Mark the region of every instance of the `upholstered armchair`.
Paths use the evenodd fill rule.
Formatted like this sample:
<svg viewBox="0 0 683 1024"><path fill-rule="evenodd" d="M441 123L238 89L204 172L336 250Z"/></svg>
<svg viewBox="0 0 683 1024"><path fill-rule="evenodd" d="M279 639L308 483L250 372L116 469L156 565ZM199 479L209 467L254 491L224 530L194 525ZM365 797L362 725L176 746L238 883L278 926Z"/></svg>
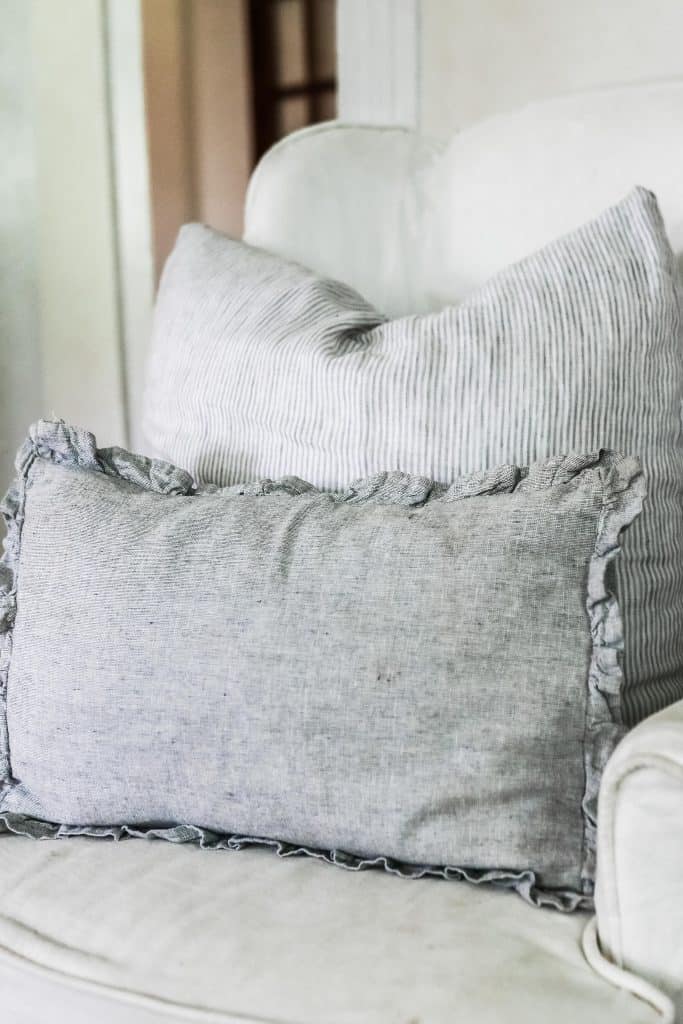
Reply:
<svg viewBox="0 0 683 1024"><path fill-rule="evenodd" d="M189 844L88 839L37 842L14 835L0 835L0 989L4 1020L16 1024L52 1021L152 1024L166 1020L322 1024L502 1024L574 1024L578 1020L611 1024L653 1024L683 1014L683 701L639 722L616 749L603 775L598 820L598 876L594 915L535 909L512 892L433 879L408 882L377 871L349 872L309 859L275 857L270 851L210 852ZM475 126L444 145L400 129L325 125L291 135L267 154L253 175L247 202L245 239L357 287L378 308L391 315L427 311L458 300L501 268L591 217L641 183L657 194L676 253L683 251L683 84L673 83L601 92L552 101Z"/></svg>

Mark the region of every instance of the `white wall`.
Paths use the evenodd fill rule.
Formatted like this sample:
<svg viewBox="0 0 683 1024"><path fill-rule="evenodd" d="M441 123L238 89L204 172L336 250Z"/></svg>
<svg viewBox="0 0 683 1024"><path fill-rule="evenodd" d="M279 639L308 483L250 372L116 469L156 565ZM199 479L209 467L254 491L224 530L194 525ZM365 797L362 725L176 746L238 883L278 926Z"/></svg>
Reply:
<svg viewBox="0 0 683 1024"><path fill-rule="evenodd" d="M421 0L337 0L337 77L338 85L337 106L339 119L353 123L415 125L419 118L418 100L420 91L419 42Z"/></svg>
<svg viewBox="0 0 683 1024"><path fill-rule="evenodd" d="M683 76L683 0L338 0L339 115L342 120L378 124L404 124L441 139L480 118L555 95L605 86Z"/></svg>
<svg viewBox="0 0 683 1024"><path fill-rule="evenodd" d="M0 176L0 492L4 492L10 480L14 453L25 433L27 425L40 414L42 406L37 307L38 282L37 277L35 162L31 117L30 46L30 7L22 0L0 0L0 152L2 156L2 172Z"/></svg>
<svg viewBox="0 0 683 1024"><path fill-rule="evenodd" d="M683 75L683 0L420 0L420 15L418 124L425 133L443 137L469 123L490 114L511 109L539 98L595 87Z"/></svg>

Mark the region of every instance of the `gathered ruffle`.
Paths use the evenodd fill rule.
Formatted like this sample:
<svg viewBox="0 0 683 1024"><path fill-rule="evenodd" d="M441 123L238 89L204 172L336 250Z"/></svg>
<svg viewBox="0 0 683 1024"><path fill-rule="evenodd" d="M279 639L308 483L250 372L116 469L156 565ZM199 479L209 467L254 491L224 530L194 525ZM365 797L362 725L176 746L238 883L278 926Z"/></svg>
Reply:
<svg viewBox="0 0 683 1024"><path fill-rule="evenodd" d="M120 825L116 826L60 825L32 819L22 815L0 812L0 831L34 839L59 839L73 837L109 838L119 842L128 838L157 839L179 844L194 843L203 849L236 851L255 846L270 848L280 857L305 856L351 871L378 869L405 879L440 878L450 881L466 881L473 884L489 884L504 890L514 890L528 903L536 907L547 907L566 912L593 907L591 898L569 890L549 889L538 886L535 873L529 870L517 872L494 869L490 870L448 866L441 867L409 864L383 856L365 858L337 850L325 851L276 839L219 833L192 825L177 825L169 827Z"/></svg>
<svg viewBox="0 0 683 1024"><path fill-rule="evenodd" d="M294 476L221 488L209 485L196 488L189 473L165 462L131 454L120 448L97 449L93 434L59 421L40 421L32 427L16 458L17 477L0 507L8 529L0 562L0 831L38 839L84 836L120 839L131 837L155 838L177 843L195 842L205 849L236 850L255 845L273 848L280 857L304 855L353 871L376 867L404 878L440 877L514 890L532 905L566 911L591 908L595 865L597 802L601 775L607 760L624 731L620 703L622 676L618 653L623 647L623 627L617 601L607 588L607 568L619 550L618 534L640 511L645 489L638 460L607 451L558 456L527 468L505 465L462 477L449 485L396 471L381 473L353 483L341 492L323 492ZM592 638L584 748L585 786L582 807L584 825L582 892L543 888L533 871L407 864L384 856L367 858L336 850L324 851L276 839L235 835L221 835L195 825L181 824L170 827L127 825L104 826L56 824L1 810L3 793L16 784L12 776L6 709L8 676L12 649L12 629L15 620L21 534L30 469L36 458L117 477L151 492L173 496L220 493L254 497L277 492L295 495L317 493L326 501L359 504L367 503L415 506L520 490L541 490L570 484L586 470L600 474L603 502L588 577L587 607Z"/></svg>
<svg viewBox="0 0 683 1024"><path fill-rule="evenodd" d="M598 800L601 778L610 755L627 730L623 720L621 702L623 674L619 658L624 646L623 622L617 599L608 588L607 575L609 565L620 551L619 534L641 511L646 489L638 460L603 452L599 465L603 483L603 504L588 572L586 608L588 612L592 639L592 651L589 669L584 750L585 786L582 808L584 831L582 877L585 892L593 892L596 865Z"/></svg>

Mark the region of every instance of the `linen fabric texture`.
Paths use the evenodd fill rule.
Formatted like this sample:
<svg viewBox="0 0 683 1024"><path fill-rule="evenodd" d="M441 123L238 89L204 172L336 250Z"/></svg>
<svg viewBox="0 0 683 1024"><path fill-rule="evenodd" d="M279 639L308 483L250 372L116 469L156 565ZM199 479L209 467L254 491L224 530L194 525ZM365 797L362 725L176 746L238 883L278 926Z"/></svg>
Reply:
<svg viewBox="0 0 683 1024"><path fill-rule="evenodd" d="M664 1024L665 1017L645 1002L602 978L583 956L580 942L586 916L538 913L518 899L507 899L489 886L405 883L374 870L357 873L328 869L308 858L277 859L254 847L237 855L208 855L191 844L127 842L117 844L84 838L61 842L29 843L15 836L0 836L0 988L4 1020L13 1024L295 1024L452 1024L578 1024ZM622 973L620 985L638 984Z"/></svg>
<svg viewBox="0 0 683 1024"><path fill-rule="evenodd" d="M644 485L637 460L608 452L561 456L524 468L507 465L459 478L448 486L394 471L357 481L343 492L323 492L296 478L196 491L187 472L116 449L97 450L93 435L60 423L40 423L17 458L18 478L3 507L8 529L2 572L0 814L3 829L33 836L144 834L231 848L251 843L273 844L280 853L305 852L354 869L375 864L408 876L435 874L514 887L532 902L570 909L590 903L594 874L596 802L602 768L621 735L620 611L605 582L621 530L639 512Z"/></svg>
<svg viewBox="0 0 683 1024"><path fill-rule="evenodd" d="M327 490L344 488L355 478L395 469L443 481L503 463L526 464L563 452L608 448L636 454L642 461L650 495L643 515L628 533L617 569L617 590L625 621L624 714L629 725L683 697L683 349L678 274L654 195L640 188L592 222L501 273L460 304L435 314L388 320L352 289L196 224L184 227L163 273L158 300L145 403L145 433L151 452L187 467L197 480L222 485L292 472Z"/></svg>

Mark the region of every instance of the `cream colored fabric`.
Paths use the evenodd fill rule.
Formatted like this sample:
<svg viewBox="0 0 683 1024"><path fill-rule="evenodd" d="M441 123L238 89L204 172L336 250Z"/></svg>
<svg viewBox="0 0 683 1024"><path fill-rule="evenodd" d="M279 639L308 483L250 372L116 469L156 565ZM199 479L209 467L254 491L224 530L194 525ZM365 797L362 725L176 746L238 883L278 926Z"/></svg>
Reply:
<svg viewBox="0 0 683 1024"><path fill-rule="evenodd" d="M224 1019L289 1024L486 1024L573 1024L580 1020L605 1024L651 1024L662 1019L650 1006L598 977L583 959L580 939L587 917L532 909L515 895L438 880L408 881L374 871L351 873L306 859L280 860L269 851L213 852L143 840L112 841L77 839L38 842L4 835L0 840L0 976L4 1019L16 1024L43 1024L45 1018L30 1008L38 993L54 1024L96 1021L153 1024L169 1002L183 1021L197 1018L177 1010L179 1005L223 1012ZM70 988L78 979L112 988L94 1017L93 992L73 993ZM117 1007L116 996L138 993L149 998ZM57 972L37 978L31 964Z"/></svg>
<svg viewBox="0 0 683 1024"><path fill-rule="evenodd" d="M444 147L400 128L353 127L328 123L292 134L265 154L250 181L245 212L244 240L315 269L320 275L340 280L356 289L373 306L389 316L423 312L432 308L424 292L426 279L435 260L425 246L423 231L428 216L440 217L440 197L429 197L421 186L426 170Z"/></svg>
<svg viewBox="0 0 683 1024"><path fill-rule="evenodd" d="M245 239L354 286L377 308L392 316L441 308L481 285L495 273L597 215L639 183L657 194L674 250L683 259L683 80L584 93L546 101L480 122L456 135L447 147L399 129L364 128L327 124L293 134L265 155L251 181L246 212Z"/></svg>
<svg viewBox="0 0 683 1024"><path fill-rule="evenodd" d="M588 962L599 975L618 987L625 988L649 1003L658 1010L662 1019L660 1024L675 1024L676 1009L672 999L665 993L641 977L618 966L604 955L600 948L597 930L597 920L594 915L588 922L582 936L582 947Z"/></svg>
<svg viewBox="0 0 683 1024"><path fill-rule="evenodd" d="M683 700L644 721L625 738L612 756L603 777L599 806L597 908L602 949L617 964L637 971L664 988L683 1005Z"/></svg>

